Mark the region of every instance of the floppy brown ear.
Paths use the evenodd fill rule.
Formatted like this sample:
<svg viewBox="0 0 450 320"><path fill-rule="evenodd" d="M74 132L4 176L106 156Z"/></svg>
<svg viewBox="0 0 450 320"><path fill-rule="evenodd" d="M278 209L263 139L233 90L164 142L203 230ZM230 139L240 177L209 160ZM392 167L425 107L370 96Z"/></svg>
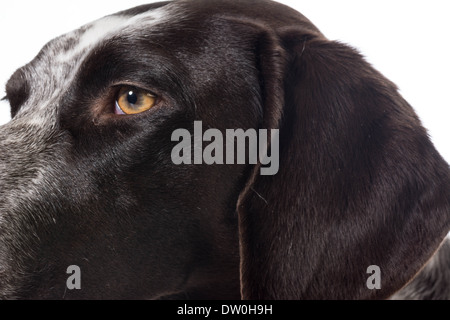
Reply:
<svg viewBox="0 0 450 320"><path fill-rule="evenodd" d="M253 173L240 197L238 205L241 259L241 291L243 299L350 299L387 298L411 280L437 249L450 229L450 176L448 164L438 154L409 104L398 94L396 86L376 71L354 50L342 44L292 30L286 30L270 36L264 35L259 43L258 56L264 101L264 129L279 129L279 171L274 175L261 175L259 165L253 167Z"/></svg>

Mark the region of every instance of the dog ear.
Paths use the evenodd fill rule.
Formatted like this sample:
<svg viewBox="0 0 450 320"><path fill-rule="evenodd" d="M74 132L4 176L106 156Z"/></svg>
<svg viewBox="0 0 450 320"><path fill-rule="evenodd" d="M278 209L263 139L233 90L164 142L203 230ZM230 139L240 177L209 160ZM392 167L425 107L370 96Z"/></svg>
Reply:
<svg viewBox="0 0 450 320"><path fill-rule="evenodd" d="M262 86L264 116L262 127L266 129L279 129L279 171L273 175L261 175L261 164L255 166L238 202L241 267L241 291L243 299L352 299L387 298L413 278L438 248L450 228L450 176L448 164L443 160L433 146L413 110L397 91L396 86L371 67L355 50L345 45L325 39L320 35L306 35L296 30L285 30L275 33L265 32L258 42L257 51Z"/></svg>

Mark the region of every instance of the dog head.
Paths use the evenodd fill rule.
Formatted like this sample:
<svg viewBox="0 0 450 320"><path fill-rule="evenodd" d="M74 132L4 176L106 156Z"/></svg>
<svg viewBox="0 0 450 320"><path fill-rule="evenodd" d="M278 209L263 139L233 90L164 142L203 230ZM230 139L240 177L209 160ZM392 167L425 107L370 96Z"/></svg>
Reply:
<svg viewBox="0 0 450 320"><path fill-rule="evenodd" d="M366 63L353 49L327 39L300 13L270 1L239 1L216 0L163 2L139 7L105 17L48 43L32 62L15 72L6 86L13 121L0 128L0 297L7 298L147 298L183 297L198 298L387 298L405 285L434 253L450 228L450 176L448 166L435 150L411 107L400 97L395 86ZM194 136L196 120L206 129L279 130L279 136L266 139L266 149L276 145L279 156L276 174L261 175L262 161L226 163L174 163L174 131L182 129ZM371 289L367 287L367 267L377 265L382 273L381 288ZM76 264L81 274L81 289L68 288L68 267ZM204 141L195 141L181 150L194 157L196 150L209 144Z"/></svg>

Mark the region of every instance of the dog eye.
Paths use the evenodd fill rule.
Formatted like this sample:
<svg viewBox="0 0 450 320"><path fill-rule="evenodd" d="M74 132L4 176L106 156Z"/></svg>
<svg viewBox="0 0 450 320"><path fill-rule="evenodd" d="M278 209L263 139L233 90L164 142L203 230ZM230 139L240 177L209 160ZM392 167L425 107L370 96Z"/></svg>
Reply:
<svg viewBox="0 0 450 320"><path fill-rule="evenodd" d="M152 94L144 90L128 86L120 87L115 103L115 114L120 114L124 115L137 114L148 110L154 106L156 101L156 97Z"/></svg>

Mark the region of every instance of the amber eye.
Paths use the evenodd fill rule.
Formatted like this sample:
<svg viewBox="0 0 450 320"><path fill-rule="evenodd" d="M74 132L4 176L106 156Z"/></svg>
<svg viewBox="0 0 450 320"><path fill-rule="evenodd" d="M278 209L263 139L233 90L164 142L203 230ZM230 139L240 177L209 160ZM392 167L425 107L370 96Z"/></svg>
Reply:
<svg viewBox="0 0 450 320"><path fill-rule="evenodd" d="M144 90L133 87L125 86L120 88L116 101L115 106L115 114L135 114L143 112L148 110L154 106L156 101L156 97L152 94Z"/></svg>

